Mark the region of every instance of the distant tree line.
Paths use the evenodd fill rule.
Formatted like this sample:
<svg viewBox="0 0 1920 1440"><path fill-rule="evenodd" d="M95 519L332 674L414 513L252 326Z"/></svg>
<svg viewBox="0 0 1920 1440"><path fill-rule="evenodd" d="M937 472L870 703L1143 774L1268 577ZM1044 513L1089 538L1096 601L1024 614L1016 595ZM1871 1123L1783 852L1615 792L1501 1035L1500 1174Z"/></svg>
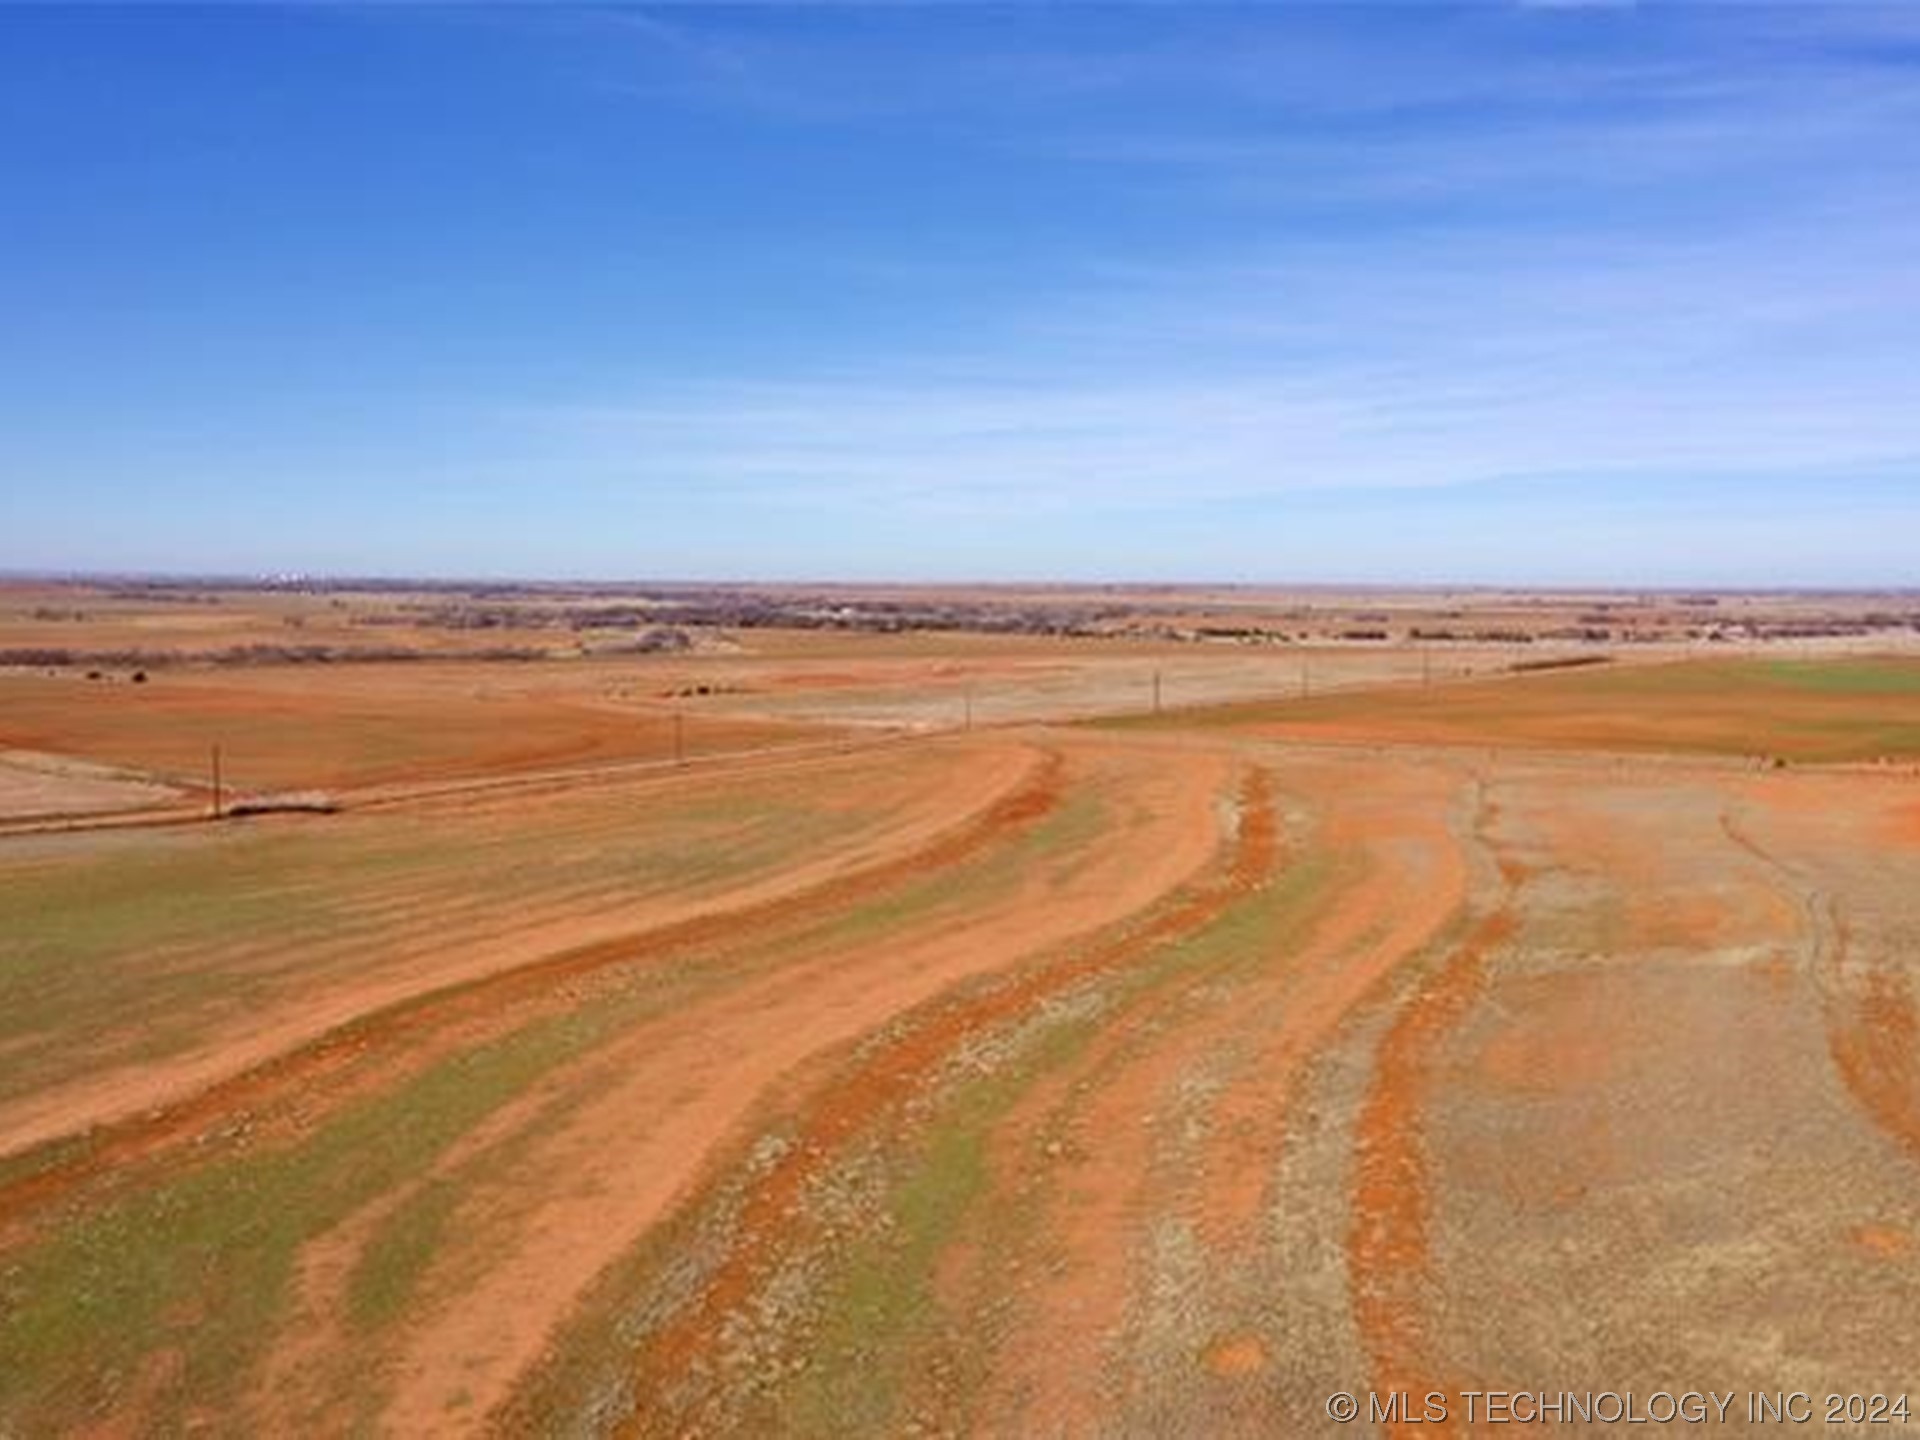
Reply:
<svg viewBox="0 0 1920 1440"><path fill-rule="evenodd" d="M168 649L79 649L68 647L24 647L0 648L0 666L43 668L79 667L156 669L181 665L242 666L281 664L322 664L360 662L401 662L456 659L474 660L531 661L546 658L546 652L534 647L499 646L453 653L398 646L360 647L320 645L283 645L255 643L204 651Z"/></svg>

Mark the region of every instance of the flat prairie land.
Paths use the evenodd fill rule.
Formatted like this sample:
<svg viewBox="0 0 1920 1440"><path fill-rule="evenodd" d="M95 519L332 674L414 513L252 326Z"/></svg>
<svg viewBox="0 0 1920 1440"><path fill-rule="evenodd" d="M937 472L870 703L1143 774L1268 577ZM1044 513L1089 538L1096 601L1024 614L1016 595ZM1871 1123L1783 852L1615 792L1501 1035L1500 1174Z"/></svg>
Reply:
<svg viewBox="0 0 1920 1440"><path fill-rule="evenodd" d="M143 683L26 668L0 676L0 748L54 780L0 839L0 1435L1466 1435L1466 1391L1905 1393L1920 1304L1920 673L1905 647L1786 643L1691 660L1651 645L1572 668L1514 670L1511 647L1171 642L1165 639L773 631L706 635L684 651L615 657L167 665ZM216 734L248 787L331 786L336 808L206 820L193 761ZM1367 1394L1445 1395L1446 1423L1369 1420ZM1326 1419L1334 1392L1363 1397L1357 1424ZM1179 600L1217 621L1235 594Z"/></svg>
<svg viewBox="0 0 1920 1440"><path fill-rule="evenodd" d="M1228 706L1185 713L1170 722L1130 716L1125 724L1224 727L1282 739L1370 744L1503 745L1585 751L1688 752L1826 762L1920 757L1920 658L1901 656L1828 660L1772 659L1708 660L1524 672L1475 683L1401 687L1392 693L1352 693Z"/></svg>
<svg viewBox="0 0 1920 1440"><path fill-rule="evenodd" d="M832 728L700 712L653 697L645 704L623 699L608 668L585 664L556 673L545 667L465 662L399 666L363 664L156 673L148 682L91 682L69 675L0 673L0 735L10 747L141 771L157 781L197 788L209 784L211 749L220 746L225 782L240 789L277 790L464 778L607 760L669 760L679 751L696 755L829 738Z"/></svg>

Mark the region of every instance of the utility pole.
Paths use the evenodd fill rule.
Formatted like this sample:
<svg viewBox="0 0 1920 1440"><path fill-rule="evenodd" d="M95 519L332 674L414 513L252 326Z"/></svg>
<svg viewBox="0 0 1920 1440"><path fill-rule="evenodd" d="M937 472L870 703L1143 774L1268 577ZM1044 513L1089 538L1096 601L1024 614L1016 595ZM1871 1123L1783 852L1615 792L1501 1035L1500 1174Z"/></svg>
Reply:
<svg viewBox="0 0 1920 1440"><path fill-rule="evenodd" d="M1160 670L1154 669L1152 676L1152 709L1154 714L1158 715L1161 711L1162 705L1161 684L1162 678Z"/></svg>
<svg viewBox="0 0 1920 1440"><path fill-rule="evenodd" d="M212 818L217 820L221 817L223 808L221 754L220 746L216 743L211 746Z"/></svg>
<svg viewBox="0 0 1920 1440"><path fill-rule="evenodd" d="M1311 693L1309 656L1303 651L1301 658L1300 681L1301 696L1303 699L1310 698Z"/></svg>
<svg viewBox="0 0 1920 1440"><path fill-rule="evenodd" d="M684 714L676 710L673 714L673 759L676 766L684 765Z"/></svg>

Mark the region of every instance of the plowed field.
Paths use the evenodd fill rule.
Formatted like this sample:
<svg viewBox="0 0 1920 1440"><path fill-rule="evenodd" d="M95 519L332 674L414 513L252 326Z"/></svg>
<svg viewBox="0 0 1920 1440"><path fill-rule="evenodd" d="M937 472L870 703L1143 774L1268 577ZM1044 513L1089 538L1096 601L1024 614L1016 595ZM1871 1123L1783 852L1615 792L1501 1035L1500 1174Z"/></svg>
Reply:
<svg viewBox="0 0 1920 1440"><path fill-rule="evenodd" d="M1388 689L1087 724L978 725L882 741L740 717L695 764L665 765L618 709L474 687L436 731L427 671L390 694L277 689L299 725L260 745L255 780L343 785L341 812L0 838L0 1434L1236 1435L1469 1434L1467 1391L1902 1393L1920 1317L1920 681L1907 663L1657 665ZM142 710L72 726L27 706L8 744L167 776L201 741ZM189 717L245 704L211 678L139 697ZM1388 1392L1444 1398L1444 1421L1369 1418ZM1326 1418L1336 1391L1361 1397L1356 1424Z"/></svg>

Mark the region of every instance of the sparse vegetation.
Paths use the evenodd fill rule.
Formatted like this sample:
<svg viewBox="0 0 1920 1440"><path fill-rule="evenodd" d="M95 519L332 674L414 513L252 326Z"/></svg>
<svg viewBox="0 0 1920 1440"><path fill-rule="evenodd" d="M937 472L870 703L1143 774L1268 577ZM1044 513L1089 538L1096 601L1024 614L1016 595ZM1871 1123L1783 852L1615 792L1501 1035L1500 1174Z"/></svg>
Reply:
<svg viewBox="0 0 1920 1440"><path fill-rule="evenodd" d="M607 653L527 668L448 658L415 665L182 662L138 690L127 667L0 675L0 780L34 796L0 863L0 1430L239 1428L839 1434L1086 1429L1314 1432L1304 1394L1402 1380L1403 1353L1490 1291L1482 1255L1549 1255L1604 1280L1623 1251L1693 1265L1692 1231L1646 1229L1664 1204L1732 1226L1747 1194L1864 1254L1899 1251L1892 1216L1920 1125L1901 1083L1906 857L1919 836L1907 771L1920 750L1920 661L1722 640L1710 660L1614 637L1754 619L1738 598L1406 603L1388 594L1281 604L1143 591L1061 612L1095 635L890 632L892 619L981 609L1024 625L1025 599L884 601L803 627L660 619L653 599L602 595L290 589L201 609L220 652L293 627L323 646L369 618L409 649L444 635ZM1672 1336L1672 1316L1737 1309L1771 1268L1765 1244L1733 1250L1715 1247L1684 1298L1623 1288L1574 1333ZM1894 1365L1911 1287L1844 1267L1795 1282L1879 1318L1847 1364ZM149 785L156 772L177 782L93 830L45 834L46 795ZM1847 1194L1796 1181L1766 1139L1818 1097L1819 1174L1848 1173ZM1474 1313L1496 1370L1563 1322L1551 1305ZM1651 1159L1594 1138L1593 1114L1627 1115L1662 1138ZM170 601L94 597L62 631L96 654L114 607ZM1669 1154L1730 1167L1740 1185L1708 1193ZM225 824L210 823L210 744L221 745ZM1728 1383L1774 1384L1764 1355ZM839 600L794 590L775 610Z"/></svg>

